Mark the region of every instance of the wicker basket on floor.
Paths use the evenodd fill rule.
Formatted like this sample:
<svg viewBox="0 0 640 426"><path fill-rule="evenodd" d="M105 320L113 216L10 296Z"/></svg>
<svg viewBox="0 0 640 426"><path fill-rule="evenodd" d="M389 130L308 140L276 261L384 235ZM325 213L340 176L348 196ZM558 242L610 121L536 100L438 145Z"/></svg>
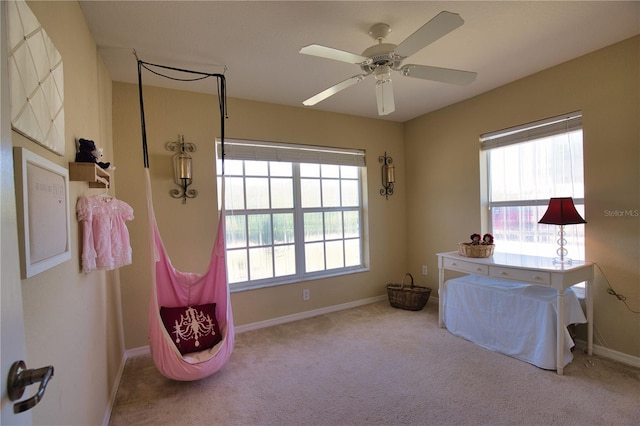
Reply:
<svg viewBox="0 0 640 426"><path fill-rule="evenodd" d="M424 308L429 298L432 289L427 287L415 286L413 282L413 278L411 274L407 272L399 284L395 284L391 283L387 285L387 291L390 304L393 307L413 311L418 311ZM409 287L403 283L408 276L411 279Z"/></svg>
<svg viewBox="0 0 640 426"><path fill-rule="evenodd" d="M458 243L458 251L460 255L468 257L479 258L485 258L489 257L493 255L495 244L483 244L475 245L468 243Z"/></svg>

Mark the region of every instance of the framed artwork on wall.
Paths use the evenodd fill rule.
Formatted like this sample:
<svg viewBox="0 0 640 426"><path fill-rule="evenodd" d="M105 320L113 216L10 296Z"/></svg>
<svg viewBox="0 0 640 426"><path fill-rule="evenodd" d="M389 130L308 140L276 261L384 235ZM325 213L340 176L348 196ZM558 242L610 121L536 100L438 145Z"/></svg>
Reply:
<svg viewBox="0 0 640 426"><path fill-rule="evenodd" d="M19 235L19 245L21 257L21 272L23 280L69 260L71 256L71 249L68 170L22 147L14 147L14 158Z"/></svg>
<svg viewBox="0 0 640 426"><path fill-rule="evenodd" d="M61 55L25 1L21 0L7 1L8 68L11 105L11 124L13 129L24 136L61 156L65 153L64 82L63 64Z"/></svg>

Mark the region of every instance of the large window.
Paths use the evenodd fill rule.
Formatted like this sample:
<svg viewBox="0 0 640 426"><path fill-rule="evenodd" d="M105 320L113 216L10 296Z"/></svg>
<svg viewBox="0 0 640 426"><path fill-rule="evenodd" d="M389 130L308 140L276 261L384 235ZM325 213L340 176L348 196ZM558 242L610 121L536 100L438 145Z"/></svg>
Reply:
<svg viewBox="0 0 640 426"><path fill-rule="evenodd" d="M362 186L361 170L364 165L364 152L360 151L251 141L226 140L224 169L225 181L226 241L228 278L232 289L254 288L358 271L364 269L363 250ZM222 164L219 158L218 171L222 172Z"/></svg>
<svg viewBox="0 0 640 426"><path fill-rule="evenodd" d="M487 193L490 231L494 236L497 251L553 257L556 253L559 227L554 225L537 224L545 212L551 197L573 197L578 212L584 217L583 145L581 113L577 112L484 135L480 138L482 150L487 162ZM570 258L584 260L585 252L584 225L569 225L564 228Z"/></svg>

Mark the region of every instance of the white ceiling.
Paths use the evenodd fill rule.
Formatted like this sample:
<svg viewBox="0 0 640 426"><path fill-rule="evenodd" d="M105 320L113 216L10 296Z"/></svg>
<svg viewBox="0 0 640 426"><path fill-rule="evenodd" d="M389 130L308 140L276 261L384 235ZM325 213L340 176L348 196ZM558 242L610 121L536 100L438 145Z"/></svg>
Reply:
<svg viewBox="0 0 640 426"><path fill-rule="evenodd" d="M359 54L376 42L366 33L373 24L381 22L390 24L392 31L384 42L398 44L442 10L459 13L466 23L412 56L404 62L473 71L478 73L477 81L464 87L404 77L396 72L392 73L396 112L378 118L374 87L375 80L371 77L310 108L402 122L471 97L640 33L640 1L584 1L501 1L497 2L425 1L100 1L80 0L80 5L113 80L137 84L137 68L133 48L142 61L207 72L226 72L228 97L302 107L303 100L361 71L359 66L297 53L302 46L315 43ZM156 79L148 72L143 75L145 84L212 93L216 92L215 83L209 79L202 83L177 83L164 79Z"/></svg>

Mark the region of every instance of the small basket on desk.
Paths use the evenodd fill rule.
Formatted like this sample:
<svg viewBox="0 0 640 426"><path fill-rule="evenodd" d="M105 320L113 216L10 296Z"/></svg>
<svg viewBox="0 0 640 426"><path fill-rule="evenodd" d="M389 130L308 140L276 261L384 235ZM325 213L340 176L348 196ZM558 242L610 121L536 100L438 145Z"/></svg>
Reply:
<svg viewBox="0 0 640 426"><path fill-rule="evenodd" d="M407 272L399 284L395 284L391 283L387 285L387 291L390 304L393 307L413 311L418 311L424 308L429 298L432 289L427 287L415 286L413 282L413 278L411 274ZM408 276L410 279L410 286L405 286L404 282Z"/></svg>
<svg viewBox="0 0 640 426"><path fill-rule="evenodd" d="M486 258L492 256L494 252L495 244L476 244L476 245L469 243L458 243L458 250L459 254L466 257L481 258Z"/></svg>

